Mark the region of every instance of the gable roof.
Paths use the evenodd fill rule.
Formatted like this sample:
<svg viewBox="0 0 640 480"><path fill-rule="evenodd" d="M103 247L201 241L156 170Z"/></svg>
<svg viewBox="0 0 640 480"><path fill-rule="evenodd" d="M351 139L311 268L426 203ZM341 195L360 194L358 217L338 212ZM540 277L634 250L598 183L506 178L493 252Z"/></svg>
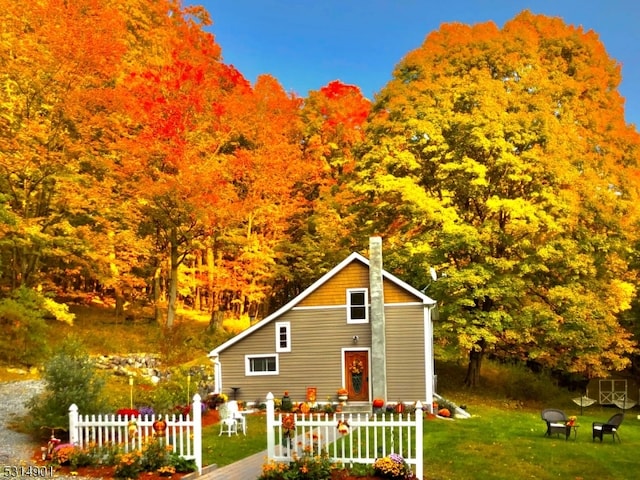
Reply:
<svg viewBox="0 0 640 480"><path fill-rule="evenodd" d="M371 265L367 258L356 252L354 252L302 292L282 307L265 318L214 349L207 355L210 357L215 356L240 340L250 335L254 332L293 308L327 282L348 265L356 261L363 263L368 269ZM386 271L382 269L383 278L386 279L419 298L426 305L435 305L437 302L418 290Z"/></svg>

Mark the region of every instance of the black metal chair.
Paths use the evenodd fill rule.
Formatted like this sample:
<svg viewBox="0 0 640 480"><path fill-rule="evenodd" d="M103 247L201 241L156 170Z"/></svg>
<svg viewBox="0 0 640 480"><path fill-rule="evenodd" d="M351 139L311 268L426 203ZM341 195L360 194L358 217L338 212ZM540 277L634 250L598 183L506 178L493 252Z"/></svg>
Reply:
<svg viewBox="0 0 640 480"><path fill-rule="evenodd" d="M550 437L554 434L560 435L560 434L564 435L567 440L570 436L571 428L567 426L567 421L568 419L566 415L562 410L556 409L546 409L541 412L541 419L546 422L547 428L545 435Z"/></svg>
<svg viewBox="0 0 640 480"><path fill-rule="evenodd" d="M598 422L593 422L592 427L592 439L594 442L597 437L602 442L604 435L611 435L614 443L616 438L621 442L618 432L620 426L624 419L624 413L617 413L610 418L606 423Z"/></svg>

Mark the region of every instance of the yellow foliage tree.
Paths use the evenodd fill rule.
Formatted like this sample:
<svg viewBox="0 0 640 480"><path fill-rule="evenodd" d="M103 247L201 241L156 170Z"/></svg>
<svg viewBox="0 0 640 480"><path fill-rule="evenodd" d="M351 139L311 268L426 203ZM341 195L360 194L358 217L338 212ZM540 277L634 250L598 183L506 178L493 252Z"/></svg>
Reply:
<svg viewBox="0 0 640 480"><path fill-rule="evenodd" d="M623 100L617 91L621 67L609 57L595 33L563 24L562 20L523 12L500 29L490 22L473 26L450 24L427 36L422 46L406 55L394 71L394 79L380 92L368 130L369 147L362 158L360 191L373 199L374 216L370 216L370 230L386 234L397 255L389 264L404 265L406 275L423 284L430 265L446 274L430 290L441 299L442 315L437 334L441 346L455 347L469 357L468 385L478 384L483 355L520 359L589 376L625 367L634 346L629 333L620 326L618 313L628 307L635 293L634 280L628 270L630 247L638 239L638 133L624 122Z"/></svg>

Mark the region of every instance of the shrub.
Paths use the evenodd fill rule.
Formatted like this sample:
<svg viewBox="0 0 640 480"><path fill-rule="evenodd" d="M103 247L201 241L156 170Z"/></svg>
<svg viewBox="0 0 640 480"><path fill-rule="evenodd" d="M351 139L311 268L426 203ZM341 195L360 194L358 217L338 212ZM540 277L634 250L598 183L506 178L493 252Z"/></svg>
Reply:
<svg viewBox="0 0 640 480"><path fill-rule="evenodd" d="M68 338L62 345L59 353L52 358L46 366L43 377L45 384L45 389L42 393L32 398L27 404L29 411L28 426L32 432L41 431L41 427L66 429L68 425L68 412L71 405L75 403L82 414L102 413L107 410L102 393L104 385L104 380L98 376L93 364L85 352L81 344L73 339Z"/></svg>
<svg viewBox="0 0 640 480"><path fill-rule="evenodd" d="M85 449L77 447L71 452L70 459L70 463L73 468L84 467L93 465L98 463L100 458L97 454L98 450L93 446Z"/></svg>
<svg viewBox="0 0 640 480"><path fill-rule="evenodd" d="M142 470L141 459L141 452L136 450L131 452L120 455L114 471L115 478L133 479L137 478Z"/></svg>
<svg viewBox="0 0 640 480"><path fill-rule="evenodd" d="M179 473L187 473L192 472L198 470L194 459L186 459L178 454L176 453L171 453L169 461L169 465L174 467L175 471Z"/></svg>
<svg viewBox="0 0 640 480"><path fill-rule="evenodd" d="M187 381L187 377L190 372L188 368L171 368L167 377L155 385L149 384L145 389L136 389L136 400L141 404L148 406L157 414L185 414L184 410L177 410L176 407L181 406L190 405L193 397L204 380L204 374L200 372L191 373L191 389L188 393ZM201 396L206 399L204 391Z"/></svg>
<svg viewBox="0 0 640 480"><path fill-rule="evenodd" d="M163 439L157 438L152 438L143 447L142 452L141 465L141 469L145 471L153 471L157 470L161 467L169 464L171 452L172 450L171 445L166 445Z"/></svg>
<svg viewBox="0 0 640 480"><path fill-rule="evenodd" d="M41 364L46 357L46 340L49 328L45 321L45 311L42 307L42 298L35 292L26 288L20 288L13 291L10 297L0 300L0 359L11 364L20 364L29 366Z"/></svg>

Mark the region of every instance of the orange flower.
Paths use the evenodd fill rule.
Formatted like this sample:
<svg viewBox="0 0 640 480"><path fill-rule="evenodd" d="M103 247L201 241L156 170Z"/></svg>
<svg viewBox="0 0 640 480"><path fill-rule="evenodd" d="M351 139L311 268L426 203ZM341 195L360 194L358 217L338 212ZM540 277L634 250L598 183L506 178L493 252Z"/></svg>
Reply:
<svg viewBox="0 0 640 480"><path fill-rule="evenodd" d="M282 426L285 431L290 431L294 429L295 429L295 418L293 414L287 414L282 417Z"/></svg>

